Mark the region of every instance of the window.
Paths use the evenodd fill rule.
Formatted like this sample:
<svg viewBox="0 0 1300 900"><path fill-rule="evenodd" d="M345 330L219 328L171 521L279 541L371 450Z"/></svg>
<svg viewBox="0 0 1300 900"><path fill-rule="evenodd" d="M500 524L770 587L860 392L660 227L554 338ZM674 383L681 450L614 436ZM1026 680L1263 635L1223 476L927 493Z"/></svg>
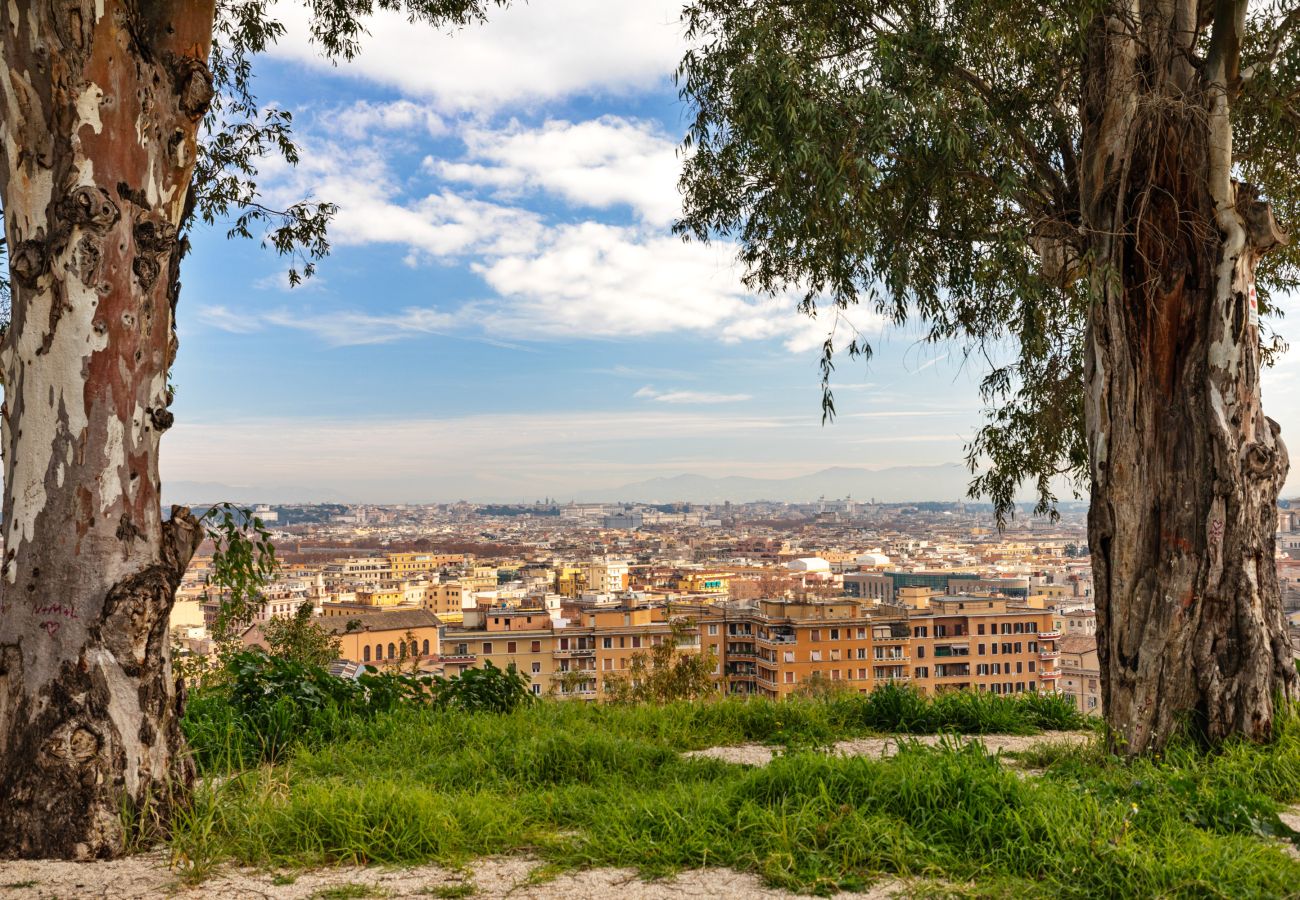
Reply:
<svg viewBox="0 0 1300 900"><path fill-rule="evenodd" d="M840 652L839 648L833 648L830 652L830 661L840 661Z"/></svg>
<svg viewBox="0 0 1300 900"><path fill-rule="evenodd" d="M928 634L928 626L917 626L913 631L914 636L925 638Z"/></svg>
<svg viewBox="0 0 1300 900"><path fill-rule="evenodd" d="M430 643L428 639L425 639L422 645L423 653L424 657L430 655Z"/></svg>
<svg viewBox="0 0 1300 900"><path fill-rule="evenodd" d="M371 649L369 645L366 645L363 649L363 662L371 662Z"/></svg>
<svg viewBox="0 0 1300 900"><path fill-rule="evenodd" d="M814 650L810 652L810 661L815 662L820 662L822 659L821 650Z"/></svg>
<svg viewBox="0 0 1300 900"><path fill-rule="evenodd" d="M538 640L533 640L530 645L530 652L537 653L541 651L541 642Z"/></svg>
<svg viewBox="0 0 1300 900"><path fill-rule="evenodd" d="M388 643L388 657L390 660L396 657L396 651L394 643Z"/></svg>
<svg viewBox="0 0 1300 900"><path fill-rule="evenodd" d="M560 650L569 650L569 639L566 637L560 639Z"/></svg>
<svg viewBox="0 0 1300 900"><path fill-rule="evenodd" d="M412 657L416 657L419 655L418 650L417 643L414 639L410 643L410 654Z"/></svg>
<svg viewBox="0 0 1300 900"><path fill-rule="evenodd" d="M638 634L632 637L632 648L636 649L641 647L641 638Z"/></svg>
<svg viewBox="0 0 1300 900"><path fill-rule="evenodd" d="M1036 661L1030 660L1028 664L1028 672L1034 672L1036 667Z"/></svg>
<svg viewBox="0 0 1300 900"><path fill-rule="evenodd" d="M795 655L794 651L784 651L784 662L789 663L793 663L795 660Z"/></svg>
<svg viewBox="0 0 1300 900"><path fill-rule="evenodd" d="M985 635L985 625L982 623L977 625L977 631L978 635Z"/></svg>
<svg viewBox="0 0 1300 900"><path fill-rule="evenodd" d="M839 669L834 669L830 670L830 680L837 681L841 680L841 674Z"/></svg>
<svg viewBox="0 0 1300 900"><path fill-rule="evenodd" d="M1027 648L1030 653L1038 652L1038 645L1036 641L1031 641L1027 643Z"/></svg>
<svg viewBox="0 0 1300 900"><path fill-rule="evenodd" d="M507 654L517 654L517 641L507 641Z"/></svg>
<svg viewBox="0 0 1300 900"><path fill-rule="evenodd" d="M491 654L493 651L492 647L493 647L492 643L488 642L484 642L482 646L482 652L484 655Z"/></svg>
<svg viewBox="0 0 1300 900"><path fill-rule="evenodd" d="M840 636L839 629L837 628L831 628L830 631L829 639L833 641L835 640L839 640Z"/></svg>
<svg viewBox="0 0 1300 900"><path fill-rule="evenodd" d="M603 649L612 649L613 645L613 639L610 637L603 637L602 640L602 645ZM709 633L715 633L713 630Z"/></svg>
<svg viewBox="0 0 1300 900"><path fill-rule="evenodd" d="M1014 642L1014 652L1019 653L1023 652L1022 649L1022 642Z"/></svg>
<svg viewBox="0 0 1300 900"><path fill-rule="evenodd" d="M613 658L607 657L602 660L603 668L606 671L612 671Z"/></svg>
<svg viewBox="0 0 1300 900"><path fill-rule="evenodd" d="M383 659L383 649L382 644L375 644L375 658L377 661Z"/></svg>
<svg viewBox="0 0 1300 900"><path fill-rule="evenodd" d="M541 686L538 684L532 684L532 692L535 696L540 694Z"/></svg>
<svg viewBox="0 0 1300 900"><path fill-rule="evenodd" d="M1016 661L1016 673L1020 675L1023 671L1023 663L1020 661Z"/></svg>
<svg viewBox="0 0 1300 900"><path fill-rule="evenodd" d="M919 660L925 658L925 646L918 646L916 649L916 655Z"/></svg>
<svg viewBox="0 0 1300 900"><path fill-rule="evenodd" d="M986 655L986 645L982 643L978 644L977 653L979 655Z"/></svg>
<svg viewBox="0 0 1300 900"><path fill-rule="evenodd" d="M858 640L862 640L866 638L866 629L863 627L858 627L857 630L856 636Z"/></svg>
<svg viewBox="0 0 1300 900"><path fill-rule="evenodd" d="M540 662L533 662L531 665L531 670L533 674L540 674L541 670L541 666Z"/></svg>
<svg viewBox="0 0 1300 900"><path fill-rule="evenodd" d="M716 636L718 633L718 626L715 624L708 624L708 634L711 636ZM604 639L608 642L609 640L608 638Z"/></svg>
<svg viewBox="0 0 1300 900"><path fill-rule="evenodd" d="M928 667L923 666L921 667L916 667L914 671L916 678L920 679L929 678L929 671Z"/></svg>
<svg viewBox="0 0 1300 900"><path fill-rule="evenodd" d="M821 634L820 629L812 629L810 639L815 642L821 640Z"/></svg>
<svg viewBox="0 0 1300 900"><path fill-rule="evenodd" d="M790 684L795 683L795 673L791 671L785 671L784 674L784 679L785 683Z"/></svg>
<svg viewBox="0 0 1300 900"><path fill-rule="evenodd" d="M857 671L859 680L866 680L868 676L867 675L867 669L863 668L859 668Z"/></svg>

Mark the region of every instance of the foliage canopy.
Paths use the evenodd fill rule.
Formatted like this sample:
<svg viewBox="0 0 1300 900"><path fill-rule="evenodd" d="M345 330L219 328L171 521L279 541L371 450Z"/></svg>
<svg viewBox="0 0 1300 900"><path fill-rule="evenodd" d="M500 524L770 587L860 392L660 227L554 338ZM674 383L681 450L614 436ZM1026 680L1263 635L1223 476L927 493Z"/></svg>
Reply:
<svg viewBox="0 0 1300 900"><path fill-rule="evenodd" d="M1081 93L1087 28L1112 2L1061 0L693 0L684 13L690 47L677 73L680 93L693 109L682 181L685 210L676 230L688 239L735 238L750 288L765 292L799 291L805 312L829 309L834 315L822 357L825 418L835 415L831 381L836 351L869 358L872 346L837 313L860 304L889 325L913 327L927 343L955 341L988 368L981 384L987 422L967 448L973 494L988 495L1005 516L1022 480L1036 484L1039 512L1055 511L1054 478L1065 474L1081 485L1086 473L1082 385L1088 282L1075 276L1090 263L1089 237L1080 227ZM1236 177L1257 186L1282 223L1300 221L1300 11L1289 0L1250 3L1242 59L1242 81L1232 106ZM1258 271L1261 297L1300 285L1300 244L1268 256ZM1204 2L1195 46L1201 61L1208 49L1209 3ZM1285 349L1274 335L1268 352Z"/></svg>

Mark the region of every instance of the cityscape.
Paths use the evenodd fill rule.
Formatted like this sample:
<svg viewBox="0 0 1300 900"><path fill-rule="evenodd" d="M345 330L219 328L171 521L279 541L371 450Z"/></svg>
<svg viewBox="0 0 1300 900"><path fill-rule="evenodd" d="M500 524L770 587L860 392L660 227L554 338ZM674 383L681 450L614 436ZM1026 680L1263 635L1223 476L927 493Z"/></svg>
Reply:
<svg viewBox="0 0 1300 900"><path fill-rule="evenodd" d="M343 642L337 672L393 668L449 676L486 664L523 673L533 694L567 700L604 701L606 679L625 677L632 657L671 639L677 652L709 654L717 693L780 699L813 691L868 692L882 683L909 684L927 694L963 689L999 694L1064 693L1088 716L1102 709L1091 570L1082 511L1067 509L1057 522L1023 515L999 532L987 505L957 503L881 504L846 499L805 503L621 504L540 502L528 505L259 505L250 510L271 531L281 566L239 639L246 645L266 647L261 625L273 617L292 617L304 606ZM210 557L200 550L186 575L170 620L177 654L207 654L222 595L209 584ZM1279 509L1277 565L1300 656L1300 514Z"/></svg>

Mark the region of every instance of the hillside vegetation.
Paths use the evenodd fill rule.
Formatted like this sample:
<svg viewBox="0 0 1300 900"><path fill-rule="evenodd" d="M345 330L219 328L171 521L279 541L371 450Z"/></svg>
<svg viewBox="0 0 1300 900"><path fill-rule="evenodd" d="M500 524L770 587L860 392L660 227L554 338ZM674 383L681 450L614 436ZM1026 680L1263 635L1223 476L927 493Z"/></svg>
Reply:
<svg viewBox="0 0 1300 900"><path fill-rule="evenodd" d="M1071 897L1281 897L1300 891L1300 861L1286 854L1287 841L1298 840L1277 814L1300 799L1300 720L1288 717L1269 748L1235 744L1209 755L1182 740L1164 756L1127 763L1103 754L1099 740L1075 749L1046 745L1014 761L953 738L933 747L905 740L891 758L843 757L825 751L836 740L880 733L1020 733L1084 727L1068 703L1058 698L950 694L931 701L902 688L781 703L729 700L645 706L596 706L525 699L498 670L467 686L396 677L355 685L253 659L233 682L199 692L185 722L204 779L193 804L169 840L175 863L197 880L225 859L274 869L348 863L459 865L481 855L529 852L558 867L629 866L650 877L710 864L755 872L772 884L815 894L862 887L886 875L923 878L960 894ZM683 751L757 740L780 748L772 764L758 768L682 756Z"/></svg>

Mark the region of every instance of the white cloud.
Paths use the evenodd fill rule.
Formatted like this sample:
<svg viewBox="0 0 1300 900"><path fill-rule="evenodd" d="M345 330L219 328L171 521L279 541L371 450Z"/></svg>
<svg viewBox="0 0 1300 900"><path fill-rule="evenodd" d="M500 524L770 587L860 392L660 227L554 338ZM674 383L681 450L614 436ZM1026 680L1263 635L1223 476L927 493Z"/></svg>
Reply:
<svg viewBox="0 0 1300 900"><path fill-rule="evenodd" d="M198 320L204 324L222 331L239 334L250 333L260 330L261 324L257 316L244 314L233 311L222 305L202 306L198 311Z"/></svg>
<svg viewBox="0 0 1300 900"><path fill-rule="evenodd" d="M418 104L406 99L389 102L372 102L360 100L349 106L336 111L328 116L331 126L344 136L354 140L361 140L380 132L398 132L438 136L447 132L447 126L443 119L425 104Z"/></svg>
<svg viewBox="0 0 1300 900"><path fill-rule="evenodd" d="M723 404L741 402L752 399L752 395L741 393L727 394L723 393L683 390L661 391L647 385L634 393L633 397L648 399L656 402L672 404L689 405Z"/></svg>
<svg viewBox="0 0 1300 900"><path fill-rule="evenodd" d="M793 353L819 346L835 323L798 314L794 297L754 298L743 287L733 245L686 243L666 234L591 222L553 228L538 253L505 255L474 267L503 300L485 307L482 323L490 331L554 338L617 338L687 332L711 335L724 343L781 338ZM874 317L859 311L859 329Z"/></svg>
<svg viewBox="0 0 1300 900"><path fill-rule="evenodd" d="M543 234L542 218L528 210L470 198L445 189L413 197L393 174L383 153L377 146L316 140L304 136L301 161L294 169L270 161L263 175L272 186L267 195L272 204L287 204L305 198L324 199L339 206L329 232L332 242L342 247L381 243L408 247L412 264L428 258L441 259L470 253L481 256L525 252L535 247Z"/></svg>
<svg viewBox="0 0 1300 900"><path fill-rule="evenodd" d="M397 313L380 315L351 311L331 311L320 313L306 313L299 311L278 310L261 315L257 321L268 324L312 333L330 346L351 346L381 344L421 335L452 333L461 327L469 307L452 314L435 309L411 307Z"/></svg>
<svg viewBox="0 0 1300 900"><path fill-rule="evenodd" d="M468 162L448 162L425 158L425 169L447 180L497 189L507 196L530 190L548 192L574 205L603 209L622 204L630 205L643 220L666 226L681 212L677 184L681 167L674 139L664 134L656 124L607 115L598 119L575 123L559 120L549 121L539 128L523 128L516 123L503 130L471 129L464 133Z"/></svg>
<svg viewBox="0 0 1300 900"><path fill-rule="evenodd" d="M309 41L307 9L298 4L280 4L277 9L288 32L272 53L279 58L305 62L321 70L364 78L430 101L438 110L486 112L510 105L533 104L577 94L625 94L664 85L684 51L679 0L533 0L490 12L489 23L449 33L409 22L404 13L379 11L365 21L369 35L358 58L333 68Z"/></svg>

